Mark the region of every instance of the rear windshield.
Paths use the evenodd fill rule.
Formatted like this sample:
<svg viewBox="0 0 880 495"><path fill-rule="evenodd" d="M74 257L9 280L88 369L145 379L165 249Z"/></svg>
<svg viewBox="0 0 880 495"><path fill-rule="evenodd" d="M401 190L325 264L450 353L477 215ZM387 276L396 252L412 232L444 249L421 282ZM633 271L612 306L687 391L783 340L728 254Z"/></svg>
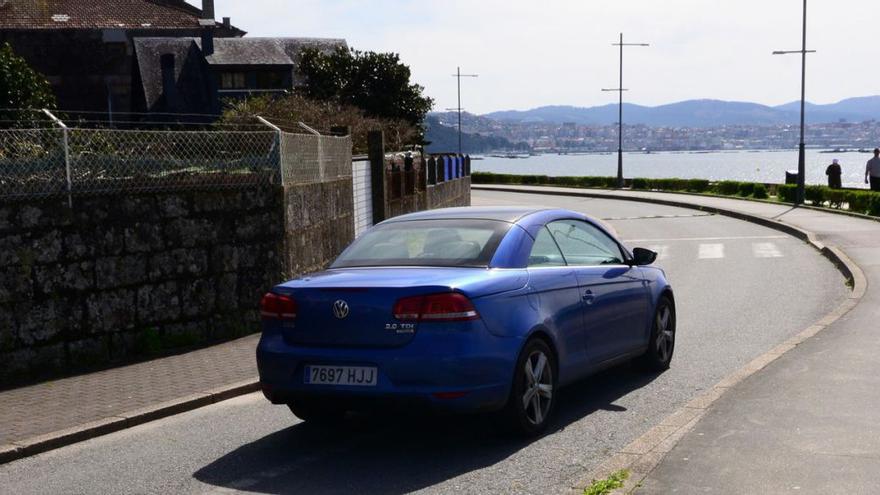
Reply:
<svg viewBox="0 0 880 495"><path fill-rule="evenodd" d="M444 220L429 220L393 222L374 227L359 238L337 258L330 268L378 266L414 266L487 267L500 241L512 225L502 221L464 219Z"/></svg>

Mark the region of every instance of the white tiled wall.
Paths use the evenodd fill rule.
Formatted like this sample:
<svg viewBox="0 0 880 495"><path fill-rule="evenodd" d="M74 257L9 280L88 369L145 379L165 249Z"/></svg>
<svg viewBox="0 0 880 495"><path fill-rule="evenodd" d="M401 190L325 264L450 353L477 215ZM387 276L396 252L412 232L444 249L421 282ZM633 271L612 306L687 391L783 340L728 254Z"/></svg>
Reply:
<svg viewBox="0 0 880 495"><path fill-rule="evenodd" d="M370 168L370 162L366 160L353 162L352 174L354 198L355 237L358 237L372 225L372 194Z"/></svg>

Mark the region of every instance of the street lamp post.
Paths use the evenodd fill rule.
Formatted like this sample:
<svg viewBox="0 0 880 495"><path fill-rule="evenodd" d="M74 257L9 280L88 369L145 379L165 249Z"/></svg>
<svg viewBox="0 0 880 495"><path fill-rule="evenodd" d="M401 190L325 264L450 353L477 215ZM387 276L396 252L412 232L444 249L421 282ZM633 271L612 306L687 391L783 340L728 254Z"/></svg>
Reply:
<svg viewBox="0 0 880 495"><path fill-rule="evenodd" d="M451 76L457 78L457 101L458 103L457 108L451 109L445 109L448 111L457 111L458 115L458 154L462 156L462 111L463 109L461 103L461 78L466 77L477 78L478 74L461 74L460 67L457 67L457 73Z"/></svg>
<svg viewBox="0 0 880 495"><path fill-rule="evenodd" d="M803 0L803 7L802 50L789 51L773 51L774 55L796 54L801 54L802 58L801 90L800 111L800 135L798 165L798 172L796 198L796 204L803 204L805 199L805 92L806 70L806 55L809 53L815 53L815 50L807 50L806 46L807 24L807 0Z"/></svg>
<svg viewBox="0 0 880 495"><path fill-rule="evenodd" d="M644 43L624 43L623 37L623 33L620 33L620 39L619 43L612 43L612 46L620 46L619 79L619 87L610 89L604 87L601 91L615 91L619 93L619 137L618 158L617 181L617 187L622 188L624 184L623 173L623 157L622 153L623 131L623 92L628 90L623 88L623 54L625 46L637 46L646 47L651 45Z"/></svg>

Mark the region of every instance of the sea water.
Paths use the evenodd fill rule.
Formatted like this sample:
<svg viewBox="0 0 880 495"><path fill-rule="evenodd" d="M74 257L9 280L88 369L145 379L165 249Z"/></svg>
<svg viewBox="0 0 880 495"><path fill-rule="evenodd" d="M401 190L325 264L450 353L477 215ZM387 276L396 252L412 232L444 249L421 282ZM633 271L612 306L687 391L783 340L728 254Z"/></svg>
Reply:
<svg viewBox="0 0 880 495"><path fill-rule="evenodd" d="M798 151L745 151L624 153L623 162L624 176L628 178L697 178L713 180L729 180L772 183L784 183L786 170L797 171ZM514 159L486 156L472 162L472 171L514 174L560 176L617 176L617 157L616 153L567 154L543 154ZM806 183L811 184L827 184L825 169L835 159L839 160L843 171L842 182L844 187L865 188L864 178L866 161L873 157L871 153L854 152L830 153L819 150L806 150Z"/></svg>

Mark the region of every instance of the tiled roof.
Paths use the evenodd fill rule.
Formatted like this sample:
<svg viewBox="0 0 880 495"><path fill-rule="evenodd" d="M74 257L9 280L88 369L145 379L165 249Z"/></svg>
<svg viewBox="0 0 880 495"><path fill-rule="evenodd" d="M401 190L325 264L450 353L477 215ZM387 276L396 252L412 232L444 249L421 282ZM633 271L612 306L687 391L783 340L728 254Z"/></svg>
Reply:
<svg viewBox="0 0 880 495"><path fill-rule="evenodd" d="M302 51L307 48L313 48L326 53L330 53L338 47L347 47L346 41L342 39L324 38L281 38L255 37L251 38L218 38L214 40L214 52L205 58L209 65L297 65ZM196 42L201 50L201 40L197 38Z"/></svg>
<svg viewBox="0 0 880 495"><path fill-rule="evenodd" d="M198 38L177 37L173 38L153 38L139 37L134 39L135 53L147 108L154 106L161 98L163 87L161 64L161 56L167 54L175 55L175 79L187 82L181 90L186 101L192 101L202 96L199 85L206 79L205 64L213 66L234 65L257 66L261 65L280 66L290 66L293 71L293 80L294 86L302 84L302 76L297 70L302 50L306 48L314 48L325 53L329 53L338 48L347 48L345 39L306 38L215 38L213 54L205 56L202 51L202 40Z"/></svg>
<svg viewBox="0 0 880 495"><path fill-rule="evenodd" d="M0 0L0 29L89 29L118 28L133 29L137 28L164 29L198 28L201 10L181 0Z"/></svg>

